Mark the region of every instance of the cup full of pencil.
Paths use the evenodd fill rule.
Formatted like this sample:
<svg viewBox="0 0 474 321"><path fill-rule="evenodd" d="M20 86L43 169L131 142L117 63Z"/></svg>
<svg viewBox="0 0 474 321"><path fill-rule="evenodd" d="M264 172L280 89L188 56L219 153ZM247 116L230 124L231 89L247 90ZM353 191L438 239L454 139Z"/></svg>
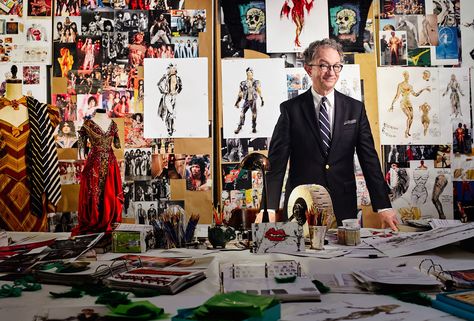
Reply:
<svg viewBox="0 0 474 321"><path fill-rule="evenodd" d="M234 228L227 226L226 221L224 218L224 212L222 208L218 205L213 208L213 222L212 226L209 226L208 231L208 239L211 244L214 248L225 248L226 244L230 241L236 239L236 234Z"/></svg>

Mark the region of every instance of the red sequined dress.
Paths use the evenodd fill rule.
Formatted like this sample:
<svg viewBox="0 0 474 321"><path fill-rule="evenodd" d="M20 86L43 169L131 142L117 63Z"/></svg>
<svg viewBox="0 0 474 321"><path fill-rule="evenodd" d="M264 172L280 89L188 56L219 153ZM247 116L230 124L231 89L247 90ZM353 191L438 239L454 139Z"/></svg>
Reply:
<svg viewBox="0 0 474 321"><path fill-rule="evenodd" d="M110 232L112 229L112 224L116 222L121 222L121 218L123 199L122 183L118 164L112 148L112 142L115 148L120 148L117 124L112 120L106 132L91 119L85 120L79 132L79 150L85 150L88 140L91 148L81 175L78 215L78 221L79 225L72 230L72 235L105 232Z"/></svg>

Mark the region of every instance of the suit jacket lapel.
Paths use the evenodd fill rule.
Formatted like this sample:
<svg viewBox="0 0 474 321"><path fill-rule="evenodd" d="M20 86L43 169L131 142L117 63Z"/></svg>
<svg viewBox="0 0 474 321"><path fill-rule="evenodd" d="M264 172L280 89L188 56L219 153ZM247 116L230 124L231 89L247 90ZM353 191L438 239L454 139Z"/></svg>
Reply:
<svg viewBox="0 0 474 321"><path fill-rule="evenodd" d="M343 127L344 113L344 100L342 96L339 92L335 91L334 105L334 118L332 132L331 147L329 152L329 156L333 151L333 153L342 134Z"/></svg>
<svg viewBox="0 0 474 321"><path fill-rule="evenodd" d="M319 124L317 120L315 107L312 94L310 88L305 94L303 105L303 110L305 118L312 133L320 148L319 149L322 154L322 143L320 135L320 131Z"/></svg>

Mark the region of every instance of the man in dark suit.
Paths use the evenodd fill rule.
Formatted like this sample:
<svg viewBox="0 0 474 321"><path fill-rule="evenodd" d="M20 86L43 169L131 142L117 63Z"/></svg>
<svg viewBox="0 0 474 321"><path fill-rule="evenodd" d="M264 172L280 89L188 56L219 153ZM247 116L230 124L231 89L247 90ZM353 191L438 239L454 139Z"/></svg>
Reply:
<svg viewBox="0 0 474 321"><path fill-rule="evenodd" d="M268 196L268 208L278 209L287 162L290 158L289 178L286 185L285 204L286 209L289 196L294 188L303 184L319 184L327 188L332 198L334 211L339 225L343 219L356 217L357 209L356 183L354 173L354 151L356 151L363 171L372 202L373 209L379 213L383 228L388 226L396 231L397 218L396 213L391 207L386 184L384 181L364 105L360 102L333 89L342 69L343 53L341 45L331 39L312 42L304 52L304 68L312 80L312 88L300 95L281 104L280 109L281 114L274 130L269 149L269 158L271 169L267 174ZM322 100L325 110L324 115L320 114ZM320 130L324 127L329 128L327 133ZM320 121L326 120L327 126Z"/></svg>

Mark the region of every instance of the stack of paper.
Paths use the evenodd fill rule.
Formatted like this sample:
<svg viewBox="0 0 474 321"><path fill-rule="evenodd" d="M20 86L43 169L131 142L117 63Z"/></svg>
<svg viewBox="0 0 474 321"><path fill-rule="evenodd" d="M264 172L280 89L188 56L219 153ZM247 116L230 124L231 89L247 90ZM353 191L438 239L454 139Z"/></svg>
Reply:
<svg viewBox="0 0 474 321"><path fill-rule="evenodd" d="M398 267L394 268L381 269L379 268L360 270L354 270L353 274L362 287L369 291L373 292L388 293L404 291L416 291L439 292L442 283L434 277L423 273L412 267Z"/></svg>

